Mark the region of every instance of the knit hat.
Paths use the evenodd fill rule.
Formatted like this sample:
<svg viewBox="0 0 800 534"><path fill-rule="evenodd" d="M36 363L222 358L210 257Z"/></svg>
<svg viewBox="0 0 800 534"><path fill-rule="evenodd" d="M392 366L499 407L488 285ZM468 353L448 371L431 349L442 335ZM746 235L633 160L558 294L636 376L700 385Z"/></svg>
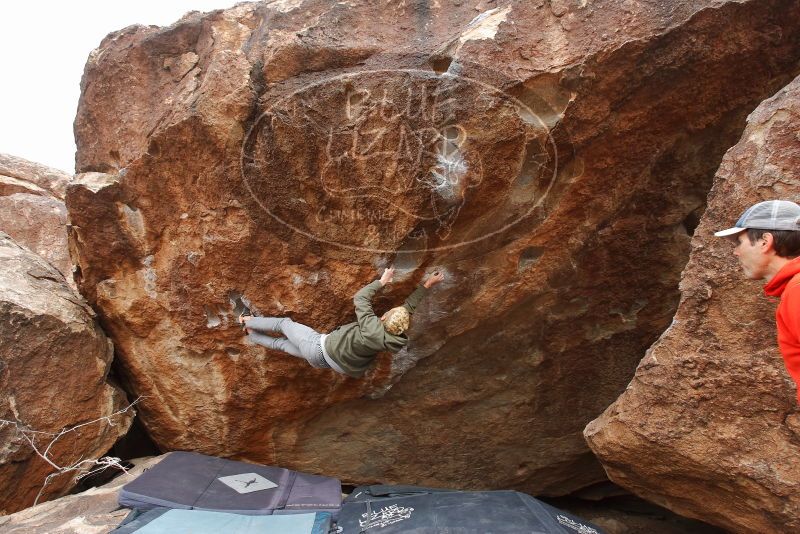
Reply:
<svg viewBox="0 0 800 534"><path fill-rule="evenodd" d="M406 331L409 327L410 321L410 315L407 309L401 306L390 309L386 314L383 323L385 330L391 334L395 335L399 335Z"/></svg>
<svg viewBox="0 0 800 534"><path fill-rule="evenodd" d="M777 230L800 231L800 206L794 202L783 200L771 200L757 203L746 210L732 228L716 232L714 235L718 237L727 237L735 235L748 229Z"/></svg>

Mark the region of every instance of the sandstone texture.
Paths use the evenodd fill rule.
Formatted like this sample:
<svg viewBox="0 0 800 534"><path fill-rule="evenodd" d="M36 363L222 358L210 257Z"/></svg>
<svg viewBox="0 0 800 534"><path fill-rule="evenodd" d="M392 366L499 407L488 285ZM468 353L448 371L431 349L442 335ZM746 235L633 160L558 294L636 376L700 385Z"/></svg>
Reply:
<svg viewBox="0 0 800 534"><path fill-rule="evenodd" d="M67 242L66 222L67 218L64 197L66 187L73 176L62 171L6 154L0 153L0 231L7 233L18 243L27 247L47 260L63 274L72 287L76 288L72 275L72 267Z"/></svg>
<svg viewBox="0 0 800 534"><path fill-rule="evenodd" d="M147 469L159 462L164 456L136 459L130 461L134 466L104 485L76 494L67 496L34 506L16 513L0 517L0 530L5 534L103 534L113 531L132 510L119 507L118 500L119 490L124 485L132 481Z"/></svg>
<svg viewBox="0 0 800 534"><path fill-rule="evenodd" d="M737 141L748 113L798 73L800 7L794 0L629 2L334 2L289 1L245 4L208 14L190 13L169 28L134 26L109 34L87 60L76 122L78 176L66 195L80 290L97 310L117 348L120 371L133 394L148 396L140 406L143 425L163 450L185 449L338 476L346 483L399 482L467 488L512 488L535 494L562 494L606 478L582 437L582 429L621 393L645 351L669 324L679 300L676 288L714 174L725 151ZM439 267L447 277L420 306L412 324L410 346L393 359L384 354L366 378L356 381L244 342L234 319L245 300L260 314L289 316L324 332L353 319L352 295L392 263L399 272L375 303L379 313L406 296L426 271Z"/></svg>
<svg viewBox="0 0 800 534"><path fill-rule="evenodd" d="M48 263L0 232L0 375L0 509L0 513L10 513L32 505L41 490L41 500L64 494L73 487L75 472L53 476L45 486L45 478L56 470L40 456L44 455L59 467L71 466L80 461L101 457L127 429L132 419L132 411L90 424L85 424L110 415L126 406L124 392L106 382L114 347L97 325L93 311L66 283L63 276ZM55 439L57 434L77 425L82 426ZM34 453L34 445L42 455Z"/></svg>
<svg viewBox="0 0 800 534"><path fill-rule="evenodd" d="M777 347L774 313L777 302L763 295L762 282L746 281L733 254L733 243L713 236L714 231L730 227L747 207L759 201L780 198L796 200L800 187L800 79L796 79L753 111L740 141L727 152L716 175L706 211L693 240L691 256L680 283L681 299L673 324L650 349L623 395L584 430L587 439L612 480L645 498L687 516L699 518L738 533L797 532L800 528L800 412L795 404L794 386L787 374Z"/></svg>

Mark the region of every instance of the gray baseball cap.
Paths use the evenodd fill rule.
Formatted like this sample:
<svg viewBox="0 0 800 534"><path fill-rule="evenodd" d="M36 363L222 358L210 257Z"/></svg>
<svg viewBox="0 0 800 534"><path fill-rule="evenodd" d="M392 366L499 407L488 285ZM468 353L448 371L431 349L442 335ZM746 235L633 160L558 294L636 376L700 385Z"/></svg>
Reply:
<svg viewBox="0 0 800 534"><path fill-rule="evenodd" d="M757 203L746 210L736 222L734 227L715 232L716 237L727 237L735 235L748 229L779 230L800 231L800 205L790 201L782 200L771 200Z"/></svg>

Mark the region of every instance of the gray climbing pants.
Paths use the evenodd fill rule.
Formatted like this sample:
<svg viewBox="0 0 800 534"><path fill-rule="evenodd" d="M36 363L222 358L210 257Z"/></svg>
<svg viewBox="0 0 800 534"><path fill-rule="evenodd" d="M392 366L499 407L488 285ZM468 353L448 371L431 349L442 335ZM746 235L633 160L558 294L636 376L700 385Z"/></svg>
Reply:
<svg viewBox="0 0 800 534"><path fill-rule="evenodd" d="M271 349L279 350L294 356L305 359L312 367L321 368L330 368L323 355L320 340L321 334L307 326L293 321L289 318L269 317L254 317L247 322L247 328L253 331L247 336L251 341ZM271 337L265 333L281 332L286 338Z"/></svg>

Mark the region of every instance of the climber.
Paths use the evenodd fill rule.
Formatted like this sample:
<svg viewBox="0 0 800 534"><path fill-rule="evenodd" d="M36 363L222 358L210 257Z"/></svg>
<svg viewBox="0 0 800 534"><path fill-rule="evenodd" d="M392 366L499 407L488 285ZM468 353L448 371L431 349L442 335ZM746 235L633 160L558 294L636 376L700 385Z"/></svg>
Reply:
<svg viewBox="0 0 800 534"><path fill-rule="evenodd" d="M361 289L354 295L354 301L357 321L341 326L327 334L322 334L309 327L285 317L259 317L243 315L239 318L250 340L271 349L279 350L304 359L315 368L330 368L339 373L358 378L364 374L379 352L386 351L397 353L409 342L406 333L409 327L410 317L429 288L441 282L445 278L441 272L435 272L408 297L402 306L392 308L378 318L372 309L372 299L379 289L392 281L394 273L394 267L386 268L380 279L372 282ZM285 337L271 337L268 332L281 332Z"/></svg>
<svg viewBox="0 0 800 534"><path fill-rule="evenodd" d="M728 238L736 244L733 254L738 258L746 277L755 280L765 280L764 292L768 296L781 297L776 313L778 345L788 372L796 384L798 403L800 403L800 206L794 202L782 200L772 200L758 203L747 209L732 228L716 232L715 236Z"/></svg>

